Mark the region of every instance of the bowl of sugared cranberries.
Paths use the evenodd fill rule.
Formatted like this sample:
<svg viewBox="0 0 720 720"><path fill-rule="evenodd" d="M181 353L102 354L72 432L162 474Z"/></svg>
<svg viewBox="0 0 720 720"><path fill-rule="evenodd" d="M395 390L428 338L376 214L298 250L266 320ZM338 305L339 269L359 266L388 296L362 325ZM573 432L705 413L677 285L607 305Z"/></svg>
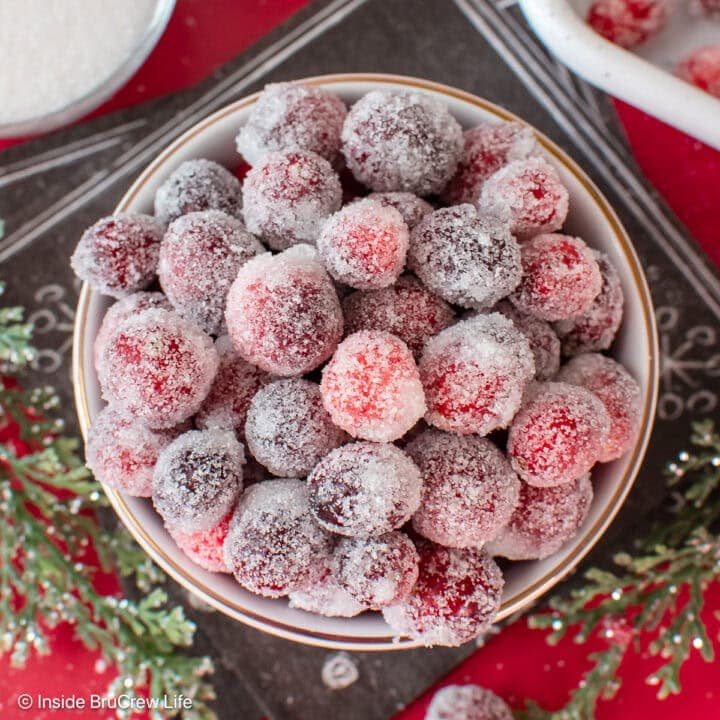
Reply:
<svg viewBox="0 0 720 720"><path fill-rule="evenodd" d="M483 635L491 624L525 607L569 573L596 543L622 504L640 467L651 429L657 393L658 352L651 300L638 258L614 211L592 182L560 148L520 119L480 98L434 83L392 76L343 75L273 85L218 112L175 141L136 180L112 214L98 220L81 237L71 265L84 283L77 312L73 364L78 415L87 444L87 461L118 514L147 553L187 590L237 620L278 636L309 644L359 650L462 644Z"/></svg>

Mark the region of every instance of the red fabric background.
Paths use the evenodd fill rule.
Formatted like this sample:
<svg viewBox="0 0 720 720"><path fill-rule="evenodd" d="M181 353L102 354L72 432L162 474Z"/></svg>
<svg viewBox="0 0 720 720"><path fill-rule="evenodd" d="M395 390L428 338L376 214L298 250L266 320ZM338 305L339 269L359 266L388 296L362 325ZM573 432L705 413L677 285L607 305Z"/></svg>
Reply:
<svg viewBox="0 0 720 720"><path fill-rule="evenodd" d="M165 34L151 56L126 87L94 114L103 113L190 85L202 79L304 5L307 0L180 0ZM720 207L720 154L625 104L616 104L633 152L641 168L714 260L720 264L720 233L716 215ZM526 696L548 707L559 707L576 684L586 662L588 648L565 641L555 649L547 647L540 632L530 631L522 620L488 641L487 646L454 671L446 682L477 682L495 690L517 707ZM31 662L25 670L11 670L6 659L0 660L0 716L5 720L94 720L110 713L69 711L40 714L19 712L14 703L20 692L60 694L103 692L112 672L97 673L94 654L85 652L66 626L54 633L51 656ZM670 720L682 714L690 718L711 718L720 716L720 671L717 665L706 665L696 656L683 671L684 695L659 703L654 700L654 690L644 685L643 679L655 666L654 661L632 656L623 665L624 686L616 700L601 707L598 720L648 718ZM429 701L429 692L399 717L403 720L420 720ZM720 593L716 587L710 597L710 608L720 606ZM107 592L117 591L117 584L111 579L103 578ZM713 638L719 633L716 619L709 617ZM347 70L355 69L351 58ZM0 141L0 148L11 143Z"/></svg>

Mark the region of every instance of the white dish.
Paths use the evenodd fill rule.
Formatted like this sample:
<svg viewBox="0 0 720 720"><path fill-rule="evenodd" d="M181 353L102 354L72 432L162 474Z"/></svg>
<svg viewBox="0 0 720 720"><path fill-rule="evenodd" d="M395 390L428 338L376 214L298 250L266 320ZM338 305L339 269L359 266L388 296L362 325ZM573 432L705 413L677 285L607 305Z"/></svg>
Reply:
<svg viewBox="0 0 720 720"><path fill-rule="evenodd" d="M673 74L679 62L699 48L720 42L720 20L695 18L683 7L678 7L665 30L633 51L627 51L601 37L586 24L585 17L592 0L520 0L520 6L532 28L552 53L572 70L592 84L720 150L720 100L682 80Z"/></svg>
<svg viewBox="0 0 720 720"><path fill-rule="evenodd" d="M569 190L572 207L566 229L589 240L590 244L606 252L618 269L626 298L625 319L616 343L616 355L636 377L642 389L643 415L642 428L634 448L621 460L601 466L594 474L596 494L587 520L577 537L557 554L543 561L514 564L506 574L506 587L499 618L507 617L532 602L570 572L595 544L621 506L637 474L649 439L655 411L658 377L658 354L655 322L649 291L638 259L628 237L611 207L581 169L546 137L537 134ZM285 638L320 646L358 650L375 650L413 647L418 644L406 638L393 643L392 633L378 614L368 614L350 619L326 618L289 608L286 601L261 598L243 590L231 577L203 571L189 560L172 542L150 502L107 490L110 501L135 538L168 573L191 592L228 615L254 627ZM238 164L234 138L257 94L237 102L207 118L170 145L135 181L116 210L151 212L156 188L184 160L203 156L231 166ZM415 79L382 75L339 75L309 79L341 95L350 104L372 89L410 88L439 97L464 127L470 127L486 120L513 119L510 113L474 96L449 87ZM84 286L79 300L74 337L73 371L77 408L83 434L103 406L92 358L92 344L110 300Z"/></svg>

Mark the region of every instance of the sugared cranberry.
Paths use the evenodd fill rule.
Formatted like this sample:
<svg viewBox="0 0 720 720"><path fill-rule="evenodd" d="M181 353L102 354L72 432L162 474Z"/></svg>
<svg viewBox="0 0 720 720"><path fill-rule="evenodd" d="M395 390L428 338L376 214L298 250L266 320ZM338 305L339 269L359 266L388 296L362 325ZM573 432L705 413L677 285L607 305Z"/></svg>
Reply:
<svg viewBox="0 0 720 720"><path fill-rule="evenodd" d="M440 192L454 173L462 145L462 129L440 101L431 96L413 92L393 91L372 91L361 98L350 110L342 131L342 152L349 168L361 183L377 192L404 191L422 196Z"/></svg>
<svg viewBox="0 0 720 720"><path fill-rule="evenodd" d="M583 354L571 360L559 373L557 380L582 386L596 395L602 402L610 418L610 429L607 441L599 457L600 462L606 462L619 458L629 450L635 441L639 430L642 409L641 402L641 391L637 382L621 364L608 357L598 354Z"/></svg>
<svg viewBox="0 0 720 720"><path fill-rule="evenodd" d="M551 321L577 317L587 312L602 288L602 278L596 255L581 239L559 234L538 235L521 246L523 277L516 291L510 296L510 300L520 311L542 320Z"/></svg>
<svg viewBox="0 0 720 720"><path fill-rule="evenodd" d="M509 431L507 450L511 464L522 480L539 487L550 487L573 481L588 472L600 458L606 446L610 429L610 419L601 401L590 390L562 382L539 384L531 388Z"/></svg>
<svg viewBox="0 0 720 720"><path fill-rule="evenodd" d="M96 290L104 294L119 298L147 287L155 277L162 235L162 226L152 217L140 214L120 213L100 220L84 232L71 258L71 263L76 275Z"/></svg>
<svg viewBox="0 0 720 720"><path fill-rule="evenodd" d="M643 43L656 34L665 26L671 9L668 0L594 0L588 11L587 22L598 33L610 41L626 49L631 49Z"/></svg>
<svg viewBox="0 0 720 720"><path fill-rule="evenodd" d="M269 152L312 151L330 162L334 161L339 151L341 129L347 113L346 107L339 97L323 88L299 83L279 83L267 85L251 108L246 122L241 128L236 139L237 150L251 166L263 160Z"/></svg>
<svg viewBox="0 0 720 720"><path fill-rule="evenodd" d="M169 533L179 548L195 563L207 571L226 573L230 572L225 562L223 550L225 540L228 533L231 516L231 512L223 518L218 524L208 530L196 532L182 532L171 527L167 528Z"/></svg>
<svg viewBox="0 0 720 720"><path fill-rule="evenodd" d="M448 328L427 342L419 367L427 405L426 421L437 427L450 432L485 435L496 429L507 427L520 406L523 390L535 373L533 357L527 338L505 317L497 313L491 313L464 320Z"/></svg>
<svg viewBox="0 0 720 720"><path fill-rule="evenodd" d="M501 451L489 440L472 435L462 436L429 429L412 440L405 449L421 471L423 479L423 493L420 507L413 516L412 523L416 532L439 544L451 547L479 547L494 538L509 519L517 502L520 483Z"/></svg>
<svg viewBox="0 0 720 720"><path fill-rule="evenodd" d="M476 685L451 685L442 688L435 693L425 716L425 720L512 720L513 716L511 709L502 699L490 691Z"/></svg>
<svg viewBox="0 0 720 720"><path fill-rule="evenodd" d="M308 486L311 510L319 523L329 531L352 537L376 536L397 529L407 522L419 505L422 481L418 468L403 451L391 444L357 442L342 446L329 453L317 464L308 477Z"/></svg>
<svg viewBox="0 0 720 720"><path fill-rule="evenodd" d="M388 333L375 331L361 331L351 335L341 342L332 359L323 370L321 389L324 404L334 423L353 436L378 442L387 442L399 438L421 418L425 410L424 397L417 366L408 347L398 338Z"/></svg>
<svg viewBox="0 0 720 720"><path fill-rule="evenodd" d="M678 70L680 76L697 87L720 99L720 43L704 47L694 52L681 63Z"/></svg>
<svg viewBox="0 0 720 720"><path fill-rule="evenodd" d="M245 359L270 373L283 376L301 375L317 367L331 356L342 336L343 324L342 313L337 295L331 280L318 260L314 249L306 245L298 245L274 256L266 254L253 259L242 267L228 294L226 312L228 332L236 349Z"/></svg>
<svg viewBox="0 0 720 720"><path fill-rule="evenodd" d="M243 216L248 230L258 236L273 250L280 251L298 243L314 243L325 220L341 207L342 191L339 178L327 160L312 152L306 151L295 151L287 153L270 153L249 171L243 184Z"/></svg>
<svg viewBox="0 0 720 720"><path fill-rule="evenodd" d="M401 636L408 636L427 645L457 646L475 639L489 628L499 610L504 582L502 573L489 555L474 548L458 549L441 547L428 541L421 541L416 544L420 559L419 577L411 593L401 602L383 609L383 616L394 632Z"/></svg>

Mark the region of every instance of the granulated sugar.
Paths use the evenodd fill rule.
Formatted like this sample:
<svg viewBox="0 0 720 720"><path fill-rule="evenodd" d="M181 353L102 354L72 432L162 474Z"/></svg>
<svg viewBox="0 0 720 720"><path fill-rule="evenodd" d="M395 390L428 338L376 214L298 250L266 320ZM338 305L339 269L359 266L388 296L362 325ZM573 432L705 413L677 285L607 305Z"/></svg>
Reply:
<svg viewBox="0 0 720 720"><path fill-rule="evenodd" d="M157 0L28 0L1 0L0 9L0 124L23 121L61 109L103 84L137 46L151 22Z"/></svg>

